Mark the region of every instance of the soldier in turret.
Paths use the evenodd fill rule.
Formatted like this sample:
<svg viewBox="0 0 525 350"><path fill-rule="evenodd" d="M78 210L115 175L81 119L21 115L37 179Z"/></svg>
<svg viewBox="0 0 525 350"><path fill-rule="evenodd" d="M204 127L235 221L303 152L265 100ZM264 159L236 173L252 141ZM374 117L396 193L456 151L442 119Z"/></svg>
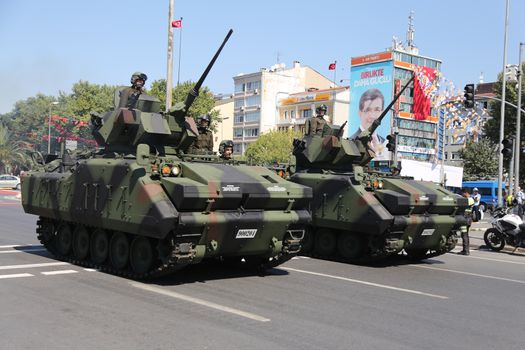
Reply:
<svg viewBox="0 0 525 350"><path fill-rule="evenodd" d="M232 140L224 140L220 143L219 148L219 152L220 158L224 159L225 160L229 160L232 158L233 154L233 150L234 144Z"/></svg>
<svg viewBox="0 0 525 350"><path fill-rule="evenodd" d="M129 87L120 91L120 98L118 108L135 108L136 103L139 97L143 92L144 85L147 79L147 75L140 72L136 72L132 74L130 81L132 85Z"/></svg>
<svg viewBox="0 0 525 350"><path fill-rule="evenodd" d="M324 136L325 125L327 127L327 121L323 118L326 114L327 110L327 105L322 104L316 108L316 116L310 118L306 121L305 126L305 135L313 135Z"/></svg>
<svg viewBox="0 0 525 350"><path fill-rule="evenodd" d="M199 133L196 139L190 147L188 151L189 154L205 155L213 153L213 134L209 127L211 120L210 115L203 115L198 117L198 129Z"/></svg>

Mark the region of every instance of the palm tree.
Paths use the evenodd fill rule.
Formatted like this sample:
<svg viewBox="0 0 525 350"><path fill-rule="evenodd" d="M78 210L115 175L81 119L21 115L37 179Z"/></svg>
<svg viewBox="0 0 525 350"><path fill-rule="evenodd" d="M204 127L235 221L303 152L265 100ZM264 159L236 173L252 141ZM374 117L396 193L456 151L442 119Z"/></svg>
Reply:
<svg viewBox="0 0 525 350"><path fill-rule="evenodd" d="M30 158L27 153L28 149L24 144L10 141L10 136L8 128L4 125L0 124L0 173L19 173L22 168L27 168L30 166L31 162Z"/></svg>

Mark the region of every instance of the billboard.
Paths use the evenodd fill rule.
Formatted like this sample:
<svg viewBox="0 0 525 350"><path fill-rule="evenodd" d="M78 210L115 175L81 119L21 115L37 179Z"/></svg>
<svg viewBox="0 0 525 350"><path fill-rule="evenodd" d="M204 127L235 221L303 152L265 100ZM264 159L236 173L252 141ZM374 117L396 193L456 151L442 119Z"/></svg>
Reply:
<svg viewBox="0 0 525 350"><path fill-rule="evenodd" d="M357 137L361 131L369 127L379 116L383 110L392 101L393 79L393 61L385 61L357 66L353 66L351 70L350 84L349 133L350 138ZM376 154L375 160L386 160L390 159L390 153L385 147L387 142L386 137L391 132L391 124L392 112L389 112L383 119L381 124L372 136L372 140L370 145Z"/></svg>

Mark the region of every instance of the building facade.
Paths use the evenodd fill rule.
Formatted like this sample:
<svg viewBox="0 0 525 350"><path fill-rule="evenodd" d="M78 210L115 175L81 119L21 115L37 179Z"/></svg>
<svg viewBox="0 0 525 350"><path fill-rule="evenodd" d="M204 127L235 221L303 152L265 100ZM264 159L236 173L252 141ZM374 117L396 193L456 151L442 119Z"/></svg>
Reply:
<svg viewBox="0 0 525 350"><path fill-rule="evenodd" d="M413 48L406 50L395 47L386 51L368 55L351 58L350 95L349 136L363 128L366 111L360 109L364 106L363 96L372 93L382 96L384 109L391 102L394 97L412 77L416 70L423 70L427 74L435 76L441 67L441 61L436 59L419 55L418 51ZM404 91L399 100L384 118L380 126L377 130L379 142L386 143L386 138L388 134L398 133L397 144L398 158L429 161L434 159L437 151L438 122L437 111L430 108L423 114L415 101L416 89L420 88L417 81L412 81ZM392 154L384 149L384 145L376 160L392 160Z"/></svg>
<svg viewBox="0 0 525 350"><path fill-rule="evenodd" d="M303 66L295 60L292 67L288 69L281 63L268 68L262 68L259 72L238 75L234 77L233 114L233 137L235 154L243 154L250 143L255 141L261 133L274 129L279 121L279 101L295 93L305 92L311 89L325 90L333 87L334 83L308 66Z"/></svg>
<svg viewBox="0 0 525 350"><path fill-rule="evenodd" d="M323 104L327 106L327 112L325 118L329 124L341 125L347 120L349 104L349 86L341 86L323 90L311 89L308 91L287 95L278 100L277 109L278 107L278 115L276 125L279 130L283 130L291 129L304 132L305 125L305 121L309 118L315 115L315 111L317 107Z"/></svg>

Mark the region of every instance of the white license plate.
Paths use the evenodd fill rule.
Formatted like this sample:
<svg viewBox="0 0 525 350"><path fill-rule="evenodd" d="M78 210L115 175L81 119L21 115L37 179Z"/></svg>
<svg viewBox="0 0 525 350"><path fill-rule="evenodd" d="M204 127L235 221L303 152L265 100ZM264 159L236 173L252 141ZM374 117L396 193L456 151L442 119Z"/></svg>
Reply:
<svg viewBox="0 0 525 350"><path fill-rule="evenodd" d="M255 237L257 230L258 229L239 229L236 235L236 239L253 238Z"/></svg>
<svg viewBox="0 0 525 350"><path fill-rule="evenodd" d="M421 236L430 236L434 233L435 229L424 229L421 234Z"/></svg>

